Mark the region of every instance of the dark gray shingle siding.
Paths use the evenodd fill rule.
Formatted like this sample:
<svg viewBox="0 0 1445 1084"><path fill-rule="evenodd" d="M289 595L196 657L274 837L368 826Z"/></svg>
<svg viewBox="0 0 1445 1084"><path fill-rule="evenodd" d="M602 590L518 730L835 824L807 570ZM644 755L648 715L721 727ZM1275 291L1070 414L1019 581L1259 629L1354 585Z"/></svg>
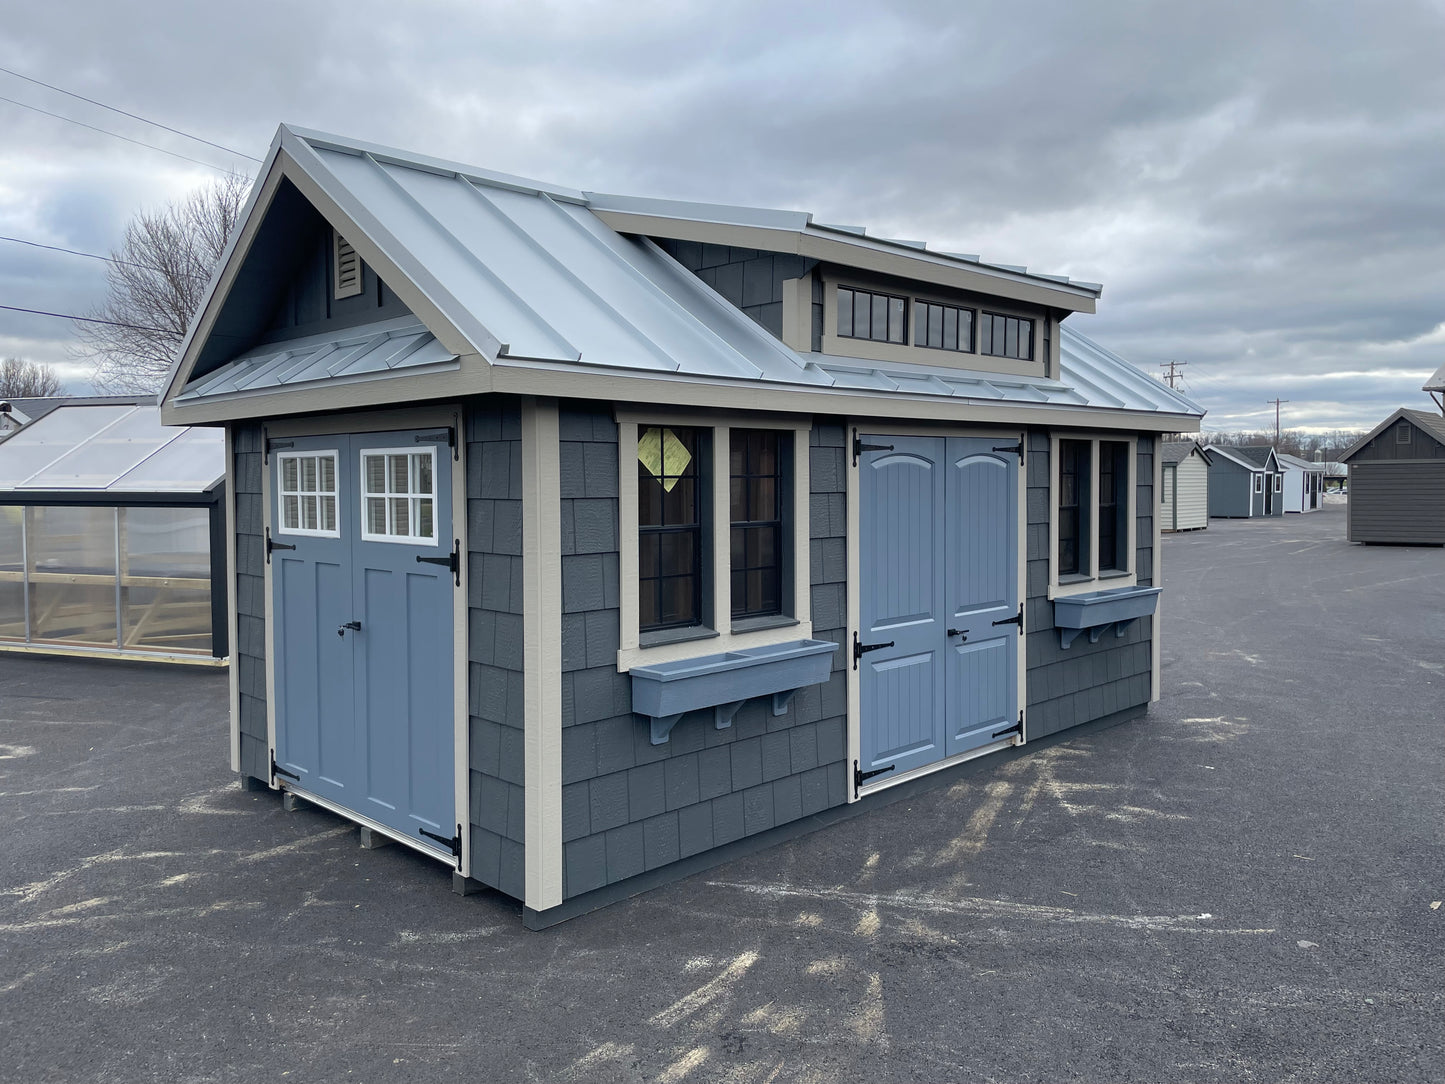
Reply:
<svg viewBox="0 0 1445 1084"><path fill-rule="evenodd" d="M776 253L669 239L656 239L656 243L727 300L775 336L781 339L783 319L783 282L788 279L801 278L817 264L796 254ZM819 296L816 304L820 329L822 304Z"/></svg>
<svg viewBox="0 0 1445 1084"><path fill-rule="evenodd" d="M1050 441L1047 431L1031 432L1028 439L1026 619L1026 671L1027 731L1030 738L1038 738L1136 706L1147 704L1151 694L1153 618L1135 620L1121 639L1109 631L1094 645L1082 636L1064 650L1053 622L1053 604L1047 597L1049 569ZM1136 574L1140 585L1153 585L1153 494L1154 440L1142 435L1138 438L1136 472Z"/></svg>
<svg viewBox="0 0 1445 1084"><path fill-rule="evenodd" d="M259 423L240 423L231 428L235 503L236 559L235 575L237 606L237 643L232 645L239 689L239 713L241 774L266 782L270 779L265 670L266 646L264 574L265 553L262 484L262 435Z"/></svg>
<svg viewBox="0 0 1445 1084"><path fill-rule="evenodd" d="M837 652L829 682L799 691L784 716L774 718L768 698L747 702L729 729L717 731L710 712L695 712L678 723L666 745L652 746L647 722L631 713L630 676L615 671L618 636L617 552L583 553L584 539L565 530L583 503L598 502L612 512L597 518L602 536L616 539L617 437L609 408L562 411L564 613L563 618L563 788L564 896L569 898L846 801L844 652ZM815 637L843 643L845 580L844 429L833 425L814 428L810 450L810 573ZM577 475L576 462L606 464L604 469Z"/></svg>
<svg viewBox="0 0 1445 1084"><path fill-rule="evenodd" d="M513 400L484 400L470 405L466 411L467 471L469 675L469 813L472 849L471 877L520 899L524 892L523 848L525 803L523 733L524 720L522 582L522 502L520 409Z"/></svg>

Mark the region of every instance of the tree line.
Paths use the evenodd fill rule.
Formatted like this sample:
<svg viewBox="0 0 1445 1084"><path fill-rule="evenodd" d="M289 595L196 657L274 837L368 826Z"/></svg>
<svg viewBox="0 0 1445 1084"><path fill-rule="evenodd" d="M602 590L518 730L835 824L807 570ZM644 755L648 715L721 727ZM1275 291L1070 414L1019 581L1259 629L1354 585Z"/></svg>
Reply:
<svg viewBox="0 0 1445 1084"><path fill-rule="evenodd" d="M1276 442L1273 428L1258 430L1245 430L1206 432L1196 435L1185 435L1178 439L1197 439L1203 445L1274 446L1277 452L1293 455L1306 460L1314 460L1316 451L1322 452L1324 461L1338 461L1342 454L1368 431L1361 429L1338 429L1318 432L1295 429L1282 430Z"/></svg>

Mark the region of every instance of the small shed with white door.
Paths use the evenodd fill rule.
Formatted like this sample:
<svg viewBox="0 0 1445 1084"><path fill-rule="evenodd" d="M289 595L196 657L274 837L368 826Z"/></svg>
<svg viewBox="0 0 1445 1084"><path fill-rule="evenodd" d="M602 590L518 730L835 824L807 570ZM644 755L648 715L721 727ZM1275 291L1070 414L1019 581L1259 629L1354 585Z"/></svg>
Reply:
<svg viewBox="0 0 1445 1084"><path fill-rule="evenodd" d="M1220 518L1250 518L1283 515L1282 475L1274 448L1267 446L1231 446L1211 444L1208 449L1210 479L1208 500L1209 516Z"/></svg>
<svg viewBox="0 0 1445 1084"><path fill-rule="evenodd" d="M1311 461L1286 453L1276 453L1282 475L1282 485L1283 511L1301 513L1315 511L1321 507L1327 465L1322 461Z"/></svg>
<svg viewBox="0 0 1445 1084"><path fill-rule="evenodd" d="M1209 514L1209 459L1207 450L1195 440L1162 443L1161 513L1164 531L1207 529Z"/></svg>

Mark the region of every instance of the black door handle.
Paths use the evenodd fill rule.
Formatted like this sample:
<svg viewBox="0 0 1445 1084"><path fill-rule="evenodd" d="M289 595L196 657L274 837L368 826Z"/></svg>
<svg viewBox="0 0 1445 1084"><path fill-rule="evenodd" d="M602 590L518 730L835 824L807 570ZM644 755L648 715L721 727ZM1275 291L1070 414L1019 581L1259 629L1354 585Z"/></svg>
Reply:
<svg viewBox="0 0 1445 1084"><path fill-rule="evenodd" d="M343 624L338 627L338 636L342 638L347 630L356 631L360 631L362 626L360 621L354 620Z"/></svg>
<svg viewBox="0 0 1445 1084"><path fill-rule="evenodd" d="M947 635L950 637L957 636L962 637L962 642L966 642L968 630L963 630L952 628L947 628Z"/></svg>

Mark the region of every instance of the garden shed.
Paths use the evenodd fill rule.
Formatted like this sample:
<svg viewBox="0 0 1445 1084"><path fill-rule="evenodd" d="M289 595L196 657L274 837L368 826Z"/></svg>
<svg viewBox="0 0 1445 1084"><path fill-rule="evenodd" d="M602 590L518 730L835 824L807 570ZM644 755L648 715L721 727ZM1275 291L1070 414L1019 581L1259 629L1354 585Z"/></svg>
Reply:
<svg viewBox="0 0 1445 1084"><path fill-rule="evenodd" d="M0 444L0 650L82 653L191 662L220 662L227 656L224 437L213 429L165 428L153 398L106 398L48 401L43 412Z"/></svg>
<svg viewBox="0 0 1445 1084"><path fill-rule="evenodd" d="M1196 441L1163 442L1161 446L1162 468L1160 504L1163 530L1174 531L1204 529L1208 527L1209 459L1206 449Z"/></svg>
<svg viewBox="0 0 1445 1084"><path fill-rule="evenodd" d="M1354 445L1341 457L1349 470L1349 492L1347 537L1350 542L1445 545L1445 416L1401 407Z"/></svg>
<svg viewBox="0 0 1445 1084"><path fill-rule="evenodd" d="M1282 515L1284 510L1282 473L1274 448L1267 446L1242 446L1208 445L1209 483L1208 505L1210 517L1247 518Z"/></svg>
<svg viewBox="0 0 1445 1084"><path fill-rule="evenodd" d="M585 192L282 126L161 399L166 421L225 430L232 544L232 764L247 785L286 790L445 863L459 892L485 884L523 901L525 923L539 928L800 829L812 815L879 800L892 785L1086 723L1140 714L1158 694L1159 434L1197 430L1202 409L1065 325L1071 314L1093 312L1101 287L814 221L809 214Z"/></svg>
<svg viewBox="0 0 1445 1084"><path fill-rule="evenodd" d="M1286 453L1276 453L1282 475L1281 488L1283 511L1303 513L1318 510L1322 505L1326 465L1323 460L1311 461Z"/></svg>

